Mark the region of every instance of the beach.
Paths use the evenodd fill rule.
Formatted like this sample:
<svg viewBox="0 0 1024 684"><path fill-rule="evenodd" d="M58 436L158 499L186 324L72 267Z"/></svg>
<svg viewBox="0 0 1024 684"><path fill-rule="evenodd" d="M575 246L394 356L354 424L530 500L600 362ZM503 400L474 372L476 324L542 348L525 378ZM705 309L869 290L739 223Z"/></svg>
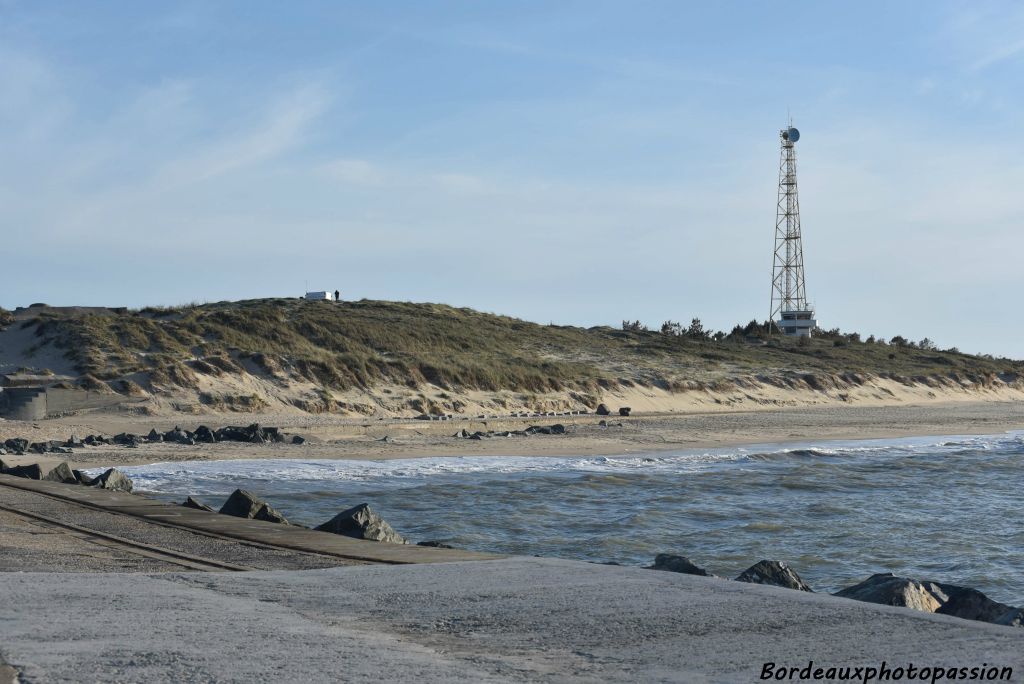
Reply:
<svg viewBox="0 0 1024 684"><path fill-rule="evenodd" d="M627 417L597 415L512 417L459 417L441 422L400 419L369 420L335 416L286 413L254 414L223 413L194 416L154 417L101 412L34 422L0 420L0 441L19 436L33 441L81 439L89 434L148 433L152 428L162 432L179 426L189 430L203 424L213 427L254 423L276 427L307 440L302 444L244 444L227 442L184 446L176 444L145 444L131 449L118 446L83 447L66 456L73 467L132 465L166 461L275 458L375 460L441 456L523 456L611 455L819 440L852 440L952 434L994 434L1024 427L1024 403L1011 401L953 401L875 406L848 405L676 414L667 413L637 414ZM467 439L452 437L458 431L516 431L532 425L564 424L565 434ZM40 457L4 457L11 463L38 461ZM43 460L59 460L48 454Z"/></svg>

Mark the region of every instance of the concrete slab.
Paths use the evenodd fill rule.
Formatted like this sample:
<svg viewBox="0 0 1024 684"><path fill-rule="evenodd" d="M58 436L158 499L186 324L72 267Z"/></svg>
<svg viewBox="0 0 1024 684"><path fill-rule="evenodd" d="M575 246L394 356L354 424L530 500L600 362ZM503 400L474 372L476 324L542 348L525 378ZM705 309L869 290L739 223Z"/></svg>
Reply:
<svg viewBox="0 0 1024 684"><path fill-rule="evenodd" d="M215 536L376 563L404 564L449 562L497 559L500 555L411 545L400 545L361 540L299 527L233 517L169 504L134 494L0 475L0 484L46 495L92 507L144 519L153 523L183 527Z"/></svg>
<svg viewBox="0 0 1024 684"><path fill-rule="evenodd" d="M639 569L551 559L513 558L495 561L391 566L352 566L313 571L145 575L81 575L26 573L0 575L0 594L11 597L0 623L0 643L9 662L20 669L26 681L99 681L508 682L757 682L766 662L781 667L903 667L1011 667L1018 682L1024 663L1024 630L759 585Z"/></svg>

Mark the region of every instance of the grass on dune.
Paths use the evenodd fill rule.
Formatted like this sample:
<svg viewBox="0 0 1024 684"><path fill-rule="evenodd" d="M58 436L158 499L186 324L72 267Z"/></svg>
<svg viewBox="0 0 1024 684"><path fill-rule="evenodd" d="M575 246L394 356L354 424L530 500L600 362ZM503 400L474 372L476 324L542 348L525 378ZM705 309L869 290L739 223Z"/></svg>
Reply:
<svg viewBox="0 0 1024 684"><path fill-rule="evenodd" d="M804 341L774 336L765 344L752 344L740 334L718 340L650 331L546 325L446 305L375 301L341 302L310 302L292 299L266 299L104 313L67 314L43 310L33 321L40 344L54 344L65 350L82 374L110 382L145 376L149 383L196 387L196 374L217 375L241 372L248 363L277 378L301 378L332 389L367 387L386 382L418 386L428 382L443 388L543 392L638 384L675 389L712 384L752 375L781 386L806 377L841 376L855 383L861 375L881 375L910 383L936 378L982 384L997 374L1017 375L1024 367L1020 362L907 346L862 342L841 335Z"/></svg>

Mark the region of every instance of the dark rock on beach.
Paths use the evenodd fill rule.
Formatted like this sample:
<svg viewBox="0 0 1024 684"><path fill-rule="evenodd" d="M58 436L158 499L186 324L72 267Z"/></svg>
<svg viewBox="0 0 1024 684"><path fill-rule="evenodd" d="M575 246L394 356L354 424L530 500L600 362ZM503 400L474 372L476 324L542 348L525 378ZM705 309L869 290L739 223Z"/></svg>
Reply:
<svg viewBox="0 0 1024 684"><path fill-rule="evenodd" d="M204 425L200 425L194 432L194 439L200 443L215 443L217 440L212 430L208 427Z"/></svg>
<svg viewBox="0 0 1024 684"><path fill-rule="evenodd" d="M83 485L88 486L92 485L95 481L95 479L79 470L71 470L76 479L79 484Z"/></svg>
<svg viewBox="0 0 1024 684"><path fill-rule="evenodd" d="M836 596L873 603L910 608L926 612L934 612L942 605L934 590L939 589L930 583L924 583L904 577L898 577L890 573L877 573L864 581L835 593Z"/></svg>
<svg viewBox="0 0 1024 684"><path fill-rule="evenodd" d="M3 474L29 479L40 480L43 475L42 470L38 464L32 464L28 465L24 465L8 467L3 472Z"/></svg>
<svg viewBox="0 0 1024 684"><path fill-rule="evenodd" d="M647 569L666 571L693 575L714 577L713 575L704 569L697 566L687 558L679 555L662 553L657 555L653 565Z"/></svg>
<svg viewBox="0 0 1024 684"><path fill-rule="evenodd" d="M631 407L620 407L618 410L619 416L626 417L630 416L631 412Z"/></svg>
<svg viewBox="0 0 1024 684"><path fill-rule="evenodd" d="M598 415L605 416L610 415L610 411L604 403L600 403L594 412Z"/></svg>
<svg viewBox="0 0 1024 684"><path fill-rule="evenodd" d="M812 590L788 565L780 561L761 560L746 570L737 577L736 581L778 586L796 590L811 592Z"/></svg>
<svg viewBox="0 0 1024 684"><path fill-rule="evenodd" d="M1024 608L1013 608L994 622L997 624L1015 627L1024 627Z"/></svg>
<svg viewBox="0 0 1024 684"><path fill-rule="evenodd" d="M253 494L245 490L236 489L221 508L219 513L239 517L260 520L284 524L289 524L285 517Z"/></svg>
<svg viewBox="0 0 1024 684"><path fill-rule="evenodd" d="M115 468L110 468L93 480L92 486L114 491L131 492L133 488L132 480Z"/></svg>
<svg viewBox="0 0 1024 684"><path fill-rule="evenodd" d="M48 472L42 479L44 480L58 482L68 484L77 484L78 480L67 462L63 462Z"/></svg>
<svg viewBox="0 0 1024 684"><path fill-rule="evenodd" d="M402 544L408 543L388 523L370 508L367 504L363 503L341 512L327 522L313 529L360 539Z"/></svg>
<svg viewBox="0 0 1024 684"><path fill-rule="evenodd" d="M7 449L16 454L24 453L28 449L29 441L23 438L13 438L5 440L4 445Z"/></svg>
<svg viewBox="0 0 1024 684"><path fill-rule="evenodd" d="M1011 606L990 599L983 593L971 588L937 582L916 580L887 573L874 574L865 581L837 592L836 596L880 604L898 606L972 620L1005 625L1021 626L1024 609Z"/></svg>
<svg viewBox="0 0 1024 684"><path fill-rule="evenodd" d="M154 427L148 434L146 438L148 442L155 443L162 442L164 438L162 434L157 432Z"/></svg>
<svg viewBox="0 0 1024 684"><path fill-rule="evenodd" d="M940 583L931 583L932 587L937 587L941 594L938 598L942 604L935 612L962 618L987 622L996 622L1005 615L1014 610L1013 607L990 599L980 591L970 588Z"/></svg>
<svg viewBox="0 0 1024 684"><path fill-rule="evenodd" d="M213 508L199 501L191 496L189 496L181 505L184 507L211 512L217 512Z"/></svg>
<svg viewBox="0 0 1024 684"><path fill-rule="evenodd" d="M421 541L416 544L418 546L448 549L453 549L456 547L434 540L427 540L425 541Z"/></svg>

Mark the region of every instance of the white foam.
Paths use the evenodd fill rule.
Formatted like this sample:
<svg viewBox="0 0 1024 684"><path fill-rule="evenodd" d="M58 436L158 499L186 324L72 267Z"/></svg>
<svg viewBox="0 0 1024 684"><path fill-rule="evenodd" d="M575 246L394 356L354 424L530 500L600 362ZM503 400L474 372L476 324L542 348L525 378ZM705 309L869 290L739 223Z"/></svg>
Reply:
<svg viewBox="0 0 1024 684"><path fill-rule="evenodd" d="M444 456L376 461L329 459L294 460L280 459L168 462L121 468L142 492L180 488L185 483L201 484L234 480L263 480L295 485L310 482L344 482L385 483L391 486L413 486L435 477L470 475L519 475L551 473L585 473L606 474L695 472L765 457L780 457L797 452L810 452L829 457L859 456L891 453L894 457L921 452L938 454L966 449L987 450L991 448L1017 446L1024 443L1024 431L999 435L971 436L921 437L898 439L808 443L788 445L771 444L703 451L688 451L591 457L483 456L457 457Z"/></svg>

